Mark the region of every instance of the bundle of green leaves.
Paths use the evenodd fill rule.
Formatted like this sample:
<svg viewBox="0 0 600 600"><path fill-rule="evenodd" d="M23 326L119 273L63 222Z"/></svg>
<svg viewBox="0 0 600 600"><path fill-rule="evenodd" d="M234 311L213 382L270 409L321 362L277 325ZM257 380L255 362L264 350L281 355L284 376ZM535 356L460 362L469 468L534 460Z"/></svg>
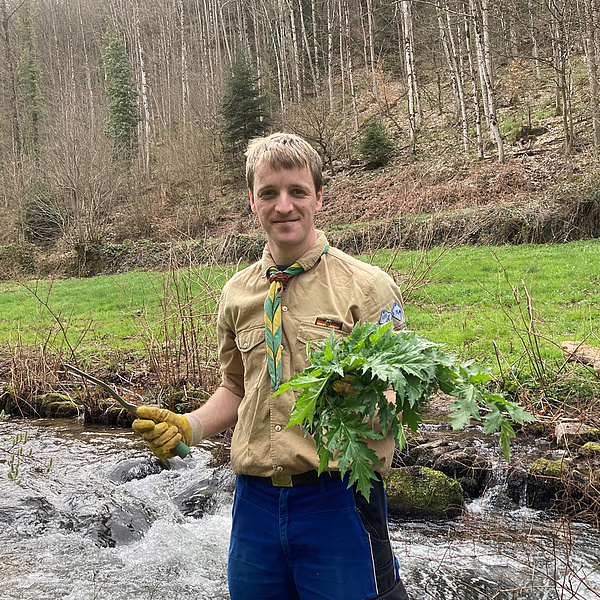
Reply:
<svg viewBox="0 0 600 600"><path fill-rule="evenodd" d="M376 323L358 323L347 337L339 339L334 332L314 349L306 345L310 366L281 386L278 395L290 389L299 391L287 427L299 426L315 440L319 461L319 474L328 469L330 461L335 460L342 475L349 471L349 485L356 484L358 490L368 499L375 476L374 466L381 464L375 452L368 445L368 440L384 439L391 430L401 450L406 443L403 426L416 430L421 420L420 409L433 393L439 390L455 398L451 406L451 420L454 430L470 424L472 420L483 421L485 433L500 432L499 443L506 459L510 461L510 440L515 434L511 421L521 424L535 419L532 415L500 393L489 391L488 385L492 377L489 371L468 362L460 362L442 350L440 346L410 331L395 332L389 323L381 327Z"/></svg>

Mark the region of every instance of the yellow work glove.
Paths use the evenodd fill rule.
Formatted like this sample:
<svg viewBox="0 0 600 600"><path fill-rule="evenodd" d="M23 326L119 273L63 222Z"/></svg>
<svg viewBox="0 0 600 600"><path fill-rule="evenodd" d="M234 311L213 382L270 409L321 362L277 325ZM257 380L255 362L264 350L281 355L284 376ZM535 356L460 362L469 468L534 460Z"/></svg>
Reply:
<svg viewBox="0 0 600 600"><path fill-rule="evenodd" d="M197 427L202 428L201 422L194 415L191 420L185 415L178 415L169 410L151 406L140 406L137 410L138 418L133 422L132 427L148 444L155 455L164 461L175 456L174 448L182 441L189 446L195 438L202 438L201 432L193 431L192 421L198 421L193 423Z"/></svg>
<svg viewBox="0 0 600 600"><path fill-rule="evenodd" d="M341 378L333 382L332 385L333 390L341 396L346 397L356 393L356 390L353 386L356 380L356 375L352 374L346 374Z"/></svg>

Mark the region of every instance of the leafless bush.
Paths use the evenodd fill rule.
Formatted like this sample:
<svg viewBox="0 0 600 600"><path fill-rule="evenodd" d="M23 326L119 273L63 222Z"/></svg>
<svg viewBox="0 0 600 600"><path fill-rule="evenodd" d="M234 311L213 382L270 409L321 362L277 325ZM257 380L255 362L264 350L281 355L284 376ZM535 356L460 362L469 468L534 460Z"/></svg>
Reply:
<svg viewBox="0 0 600 600"><path fill-rule="evenodd" d="M151 367L157 379L162 396L173 411L176 407L175 391L183 389L184 395L181 399L188 407L195 402L193 395L206 397L212 393L218 384L218 375L216 331L216 315L224 271L218 266L194 267L190 257L186 264L174 257L166 274L151 276L147 304L139 314L133 316L139 324L140 333ZM158 314L152 309L152 305L158 305Z"/></svg>
<svg viewBox="0 0 600 600"><path fill-rule="evenodd" d="M127 174L120 171L111 163L111 147L100 127L90 127L85 115L75 114L66 115L47 138L53 140L53 147L48 149L43 158L43 169L52 199L52 214L66 239L73 245L97 241L101 238L110 217L120 203L126 202L125 186L128 180ZM47 198L42 198L40 209L46 210L48 206ZM88 131L86 136L81 135L81 131Z"/></svg>

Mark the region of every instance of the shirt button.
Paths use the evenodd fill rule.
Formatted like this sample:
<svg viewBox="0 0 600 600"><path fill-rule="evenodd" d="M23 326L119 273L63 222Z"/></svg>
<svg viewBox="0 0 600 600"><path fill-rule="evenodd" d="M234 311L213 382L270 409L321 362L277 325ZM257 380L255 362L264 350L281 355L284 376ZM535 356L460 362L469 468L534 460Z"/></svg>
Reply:
<svg viewBox="0 0 600 600"><path fill-rule="evenodd" d="M287 312L288 311L288 307L284 305L283 307L282 305L282 310L283 312Z"/></svg>
<svg viewBox="0 0 600 600"><path fill-rule="evenodd" d="M276 471L280 473L281 472L284 470L283 466L280 465L276 467Z"/></svg>
<svg viewBox="0 0 600 600"><path fill-rule="evenodd" d="M280 347L282 351L286 348L285 347L282 343L280 346Z"/></svg>
<svg viewBox="0 0 600 600"><path fill-rule="evenodd" d="M248 342L246 342L243 344L243 345L245 349L248 345Z"/></svg>
<svg viewBox="0 0 600 600"><path fill-rule="evenodd" d="M275 426L275 430L276 432L280 432L282 430L282 426L278 424L278 425Z"/></svg>

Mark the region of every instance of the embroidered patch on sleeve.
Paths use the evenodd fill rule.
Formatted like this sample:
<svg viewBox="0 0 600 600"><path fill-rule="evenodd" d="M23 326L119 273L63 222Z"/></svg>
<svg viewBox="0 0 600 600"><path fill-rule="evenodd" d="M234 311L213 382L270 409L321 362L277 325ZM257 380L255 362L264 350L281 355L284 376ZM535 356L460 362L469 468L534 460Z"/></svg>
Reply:
<svg viewBox="0 0 600 600"><path fill-rule="evenodd" d="M319 326L324 327L331 328L340 331L343 327L343 322L323 317L317 317L315 324Z"/></svg>
<svg viewBox="0 0 600 600"><path fill-rule="evenodd" d="M383 309L381 313L379 321L379 325L384 325L388 323L392 320L392 314L390 311Z"/></svg>

